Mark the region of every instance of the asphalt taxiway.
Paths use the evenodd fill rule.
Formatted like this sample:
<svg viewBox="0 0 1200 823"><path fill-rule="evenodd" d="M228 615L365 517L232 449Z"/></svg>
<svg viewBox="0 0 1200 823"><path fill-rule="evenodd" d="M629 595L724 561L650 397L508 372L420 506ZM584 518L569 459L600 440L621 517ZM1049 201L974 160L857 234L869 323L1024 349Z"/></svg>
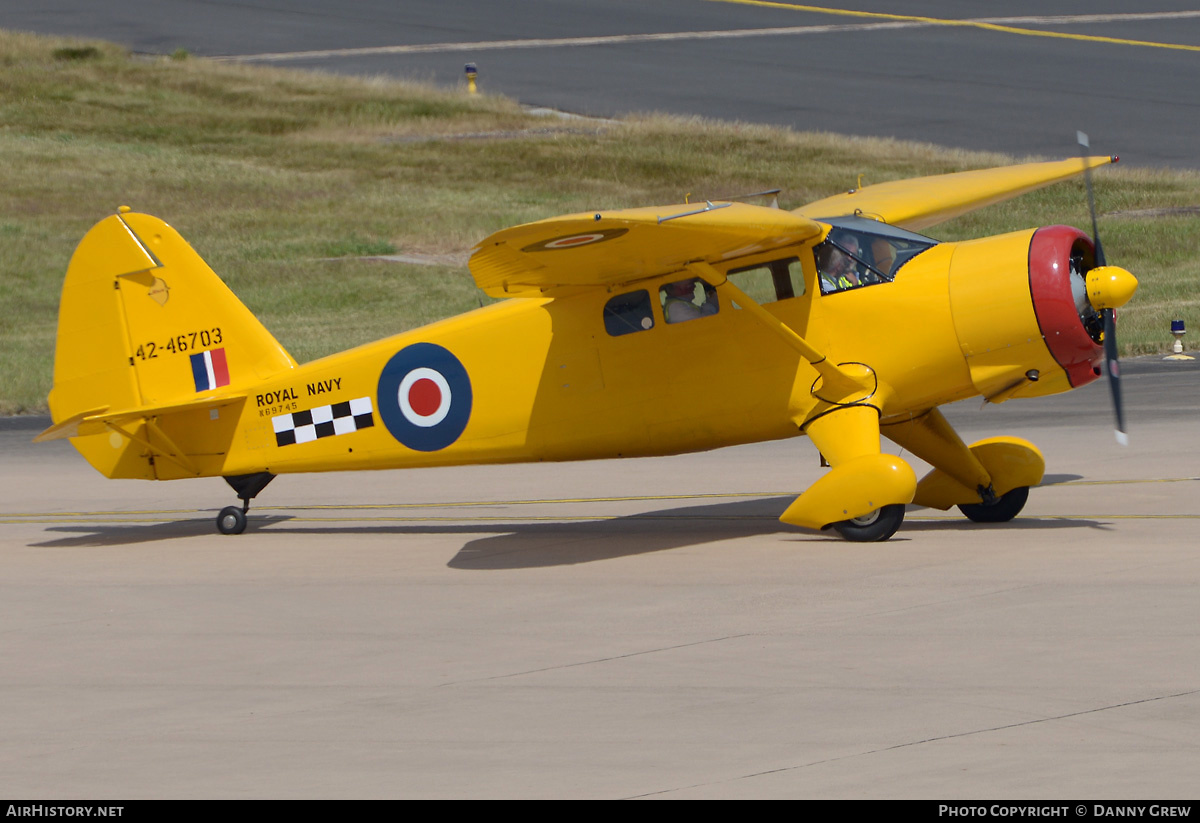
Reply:
<svg viewBox="0 0 1200 823"><path fill-rule="evenodd" d="M1126 364L1131 445L1114 445L1104 383L1058 397L987 407L959 403L948 414L968 440L999 433L1024 435L1044 449L1049 473L1020 518L1004 526L978 526L955 514L913 509L895 539L866 546L783 526L775 518L820 471L812 445L802 439L657 459L280 477L256 501L247 533L227 538L214 530L215 510L233 500L220 479L164 483L104 480L63 444L28 443L42 420L9 420L0 425L0 657L0 783L10 795L38 797L867 797L1176 798L1193 796L1200 759L1200 553L1195 535L1200 519L1200 370L1144 359Z"/></svg>
<svg viewBox="0 0 1200 823"><path fill-rule="evenodd" d="M800 439L663 459L280 477L255 501L247 534L221 537L212 519L233 497L220 479L153 484L103 480L64 443L29 444L46 419L0 419L0 785L8 795L43 798L486 797L1191 798L1200 766L1200 540L1200 373L1194 363L1128 362L1124 381L1131 445L1116 447L1103 383L1060 397L947 410L967 441L1000 433L1023 435L1043 448L1049 474L1017 521L996 527L973 524L956 514L914 509L891 542L863 545L781 526L776 517L820 472L812 445ZM1195 167L1196 83L1190 81L1199 16L1175 0L1136 20L1131 2L1058 3L1055 19L1008 23L1059 37L946 24L948 18L990 16L992 3L863 3L877 11L942 18L940 23L887 26L780 8L733 3L522 3L523 14L490 2L357 3L354 12L306 1L242 4L51 1L0 10L3 27L107 37L147 52L234 56L358 48L342 57L304 53L286 65L456 82L464 61L479 58L484 89L589 115L651 109L1025 153L1064 154L1077 127L1135 164ZM1042 15L1043 4L1020 2L1006 14Z"/></svg>
<svg viewBox="0 0 1200 823"><path fill-rule="evenodd" d="M452 87L463 82L465 63L477 65L480 88L533 105L604 118L633 112L661 112L786 126L800 130L906 139L1015 155L1074 156L1076 129L1090 134L1095 152L1120 154L1127 165L1200 169L1194 136L1200 128L1200 85L1194 81L1200 42L1200 13L1189 0L1159 0L1150 7L1127 0L1007 0L860 0L854 3L806 4L752 0L507 0L358 0L350 7L312 0L231 3L200 0L41 0L37 3L0 3L0 28L108 39L148 54L190 54L357 75L402 77Z"/></svg>

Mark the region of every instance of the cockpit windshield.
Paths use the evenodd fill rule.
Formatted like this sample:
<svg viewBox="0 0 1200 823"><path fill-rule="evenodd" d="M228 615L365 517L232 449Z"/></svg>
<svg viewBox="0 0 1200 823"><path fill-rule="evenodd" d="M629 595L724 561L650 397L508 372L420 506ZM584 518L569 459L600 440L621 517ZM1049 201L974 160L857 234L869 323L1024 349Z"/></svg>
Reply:
<svg viewBox="0 0 1200 823"><path fill-rule="evenodd" d="M930 238L870 219L859 217L840 217L821 221L833 226L827 238L814 249L815 262L819 274L822 293L829 293L892 281L902 266L914 257L938 243Z"/></svg>

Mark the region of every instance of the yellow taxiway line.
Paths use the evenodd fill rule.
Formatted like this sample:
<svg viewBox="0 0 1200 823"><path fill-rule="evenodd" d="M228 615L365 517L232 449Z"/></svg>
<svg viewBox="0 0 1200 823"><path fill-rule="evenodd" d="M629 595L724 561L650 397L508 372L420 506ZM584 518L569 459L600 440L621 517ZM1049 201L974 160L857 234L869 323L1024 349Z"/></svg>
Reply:
<svg viewBox="0 0 1200 823"><path fill-rule="evenodd" d="M637 33L626 34L548 38L518 38L502 40L447 42L218 56L210 59L237 62L282 62L364 56L603 46L680 41L731 39L772 36L815 35L854 31L887 30L934 26L970 27L999 33L1073 40L1098 43L1200 52L1199 46L1050 31L1023 27L1013 24L1070 25L1181 19L1200 17L1200 11L1159 12L1077 15L1055 15L956 19L857 11L766 0L709 0L721 2L855 18L869 22L741 29Z"/></svg>
<svg viewBox="0 0 1200 823"><path fill-rule="evenodd" d="M750 492L528 499L522 500L446 501L411 503L334 504L254 506L255 513L281 512L328 511L350 512L345 516L289 516L289 521L308 522L336 521L377 522L551 522L615 520L632 517L641 519L736 520L775 519L768 516L738 515L708 515L692 512L684 514L566 515L398 515L392 516L357 514L353 513L387 510L435 510L453 508L486 508L543 505L549 506L579 504L788 497L798 494L795 489ZM212 509L185 509L115 510L54 512L0 512L0 525L66 523L97 520L118 523L159 522L165 517L200 515L209 516ZM1200 481L1200 477L1091 480L1075 480L1044 485L1040 488L1193 482ZM1107 514L1036 515L1048 519L1200 519L1200 514L1123 515ZM958 515L908 515L908 519L921 520L958 519Z"/></svg>
<svg viewBox="0 0 1200 823"><path fill-rule="evenodd" d="M1200 46L1128 39L1026 28L1006 24L998 21L1038 23L1044 24L1114 22L1125 20L1170 19L1197 16L1195 11L1149 13L1055 16L1034 16L1019 18L954 19L849 10L768 0L709 0L713 2L728 3L868 19L936 26L966 27L1017 35L1054 38L1089 42L1190 51L1200 51Z"/></svg>

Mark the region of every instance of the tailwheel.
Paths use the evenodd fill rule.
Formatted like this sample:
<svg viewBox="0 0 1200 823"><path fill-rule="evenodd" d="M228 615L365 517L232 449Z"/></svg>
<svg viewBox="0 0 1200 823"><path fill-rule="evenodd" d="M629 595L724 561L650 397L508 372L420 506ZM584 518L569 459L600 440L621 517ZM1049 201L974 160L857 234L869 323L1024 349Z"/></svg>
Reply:
<svg viewBox="0 0 1200 823"><path fill-rule="evenodd" d="M833 523L832 528L839 532L843 538L853 542L877 542L886 540L893 536L903 521L905 510L905 504L889 504L860 517Z"/></svg>
<svg viewBox="0 0 1200 823"><path fill-rule="evenodd" d="M216 520L218 530L223 534L241 534L247 526L247 517L243 508L236 506L227 506L220 511Z"/></svg>
<svg viewBox="0 0 1200 823"><path fill-rule="evenodd" d="M247 515L251 501L276 476L268 472L259 472L251 474L224 476L225 480L236 493L243 504L240 508L236 506L227 506L220 511L216 520L218 531L223 534L241 534L247 527Z"/></svg>
<svg viewBox="0 0 1200 823"><path fill-rule="evenodd" d="M972 521L984 523L997 523L1010 521L1022 510L1027 501L1029 490L1029 486L1023 486L1012 489L991 503L963 504L958 506L961 512Z"/></svg>

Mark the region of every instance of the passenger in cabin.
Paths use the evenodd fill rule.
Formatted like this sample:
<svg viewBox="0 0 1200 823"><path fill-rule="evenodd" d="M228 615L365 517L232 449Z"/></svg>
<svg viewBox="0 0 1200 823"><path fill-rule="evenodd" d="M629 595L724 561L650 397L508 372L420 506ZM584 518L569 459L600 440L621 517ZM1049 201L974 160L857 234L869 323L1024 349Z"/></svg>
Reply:
<svg viewBox="0 0 1200 823"><path fill-rule="evenodd" d="M677 323L717 314L719 307L718 298L714 288L699 278L690 278L669 283L662 287L664 298L663 306L664 316L667 323ZM704 303L696 303L696 283L701 283L704 287L705 296Z"/></svg>

